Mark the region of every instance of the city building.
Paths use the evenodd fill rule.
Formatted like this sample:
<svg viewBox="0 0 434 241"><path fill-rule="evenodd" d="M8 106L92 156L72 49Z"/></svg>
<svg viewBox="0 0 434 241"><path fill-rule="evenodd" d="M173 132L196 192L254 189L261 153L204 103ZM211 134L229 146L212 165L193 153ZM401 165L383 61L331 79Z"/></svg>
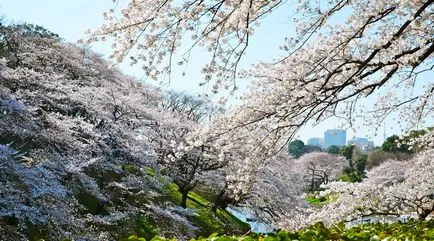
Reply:
<svg viewBox="0 0 434 241"><path fill-rule="evenodd" d="M341 146L345 146L346 144L346 130L338 129L329 129L325 131L324 136L324 148L326 149L332 145Z"/></svg>
<svg viewBox="0 0 434 241"><path fill-rule="evenodd" d="M370 139L366 138L354 137L354 138L348 141L348 145L354 145L358 147L363 153L366 153L374 148L374 142L369 140Z"/></svg>
<svg viewBox="0 0 434 241"><path fill-rule="evenodd" d="M311 138L307 141L307 145L316 146L321 147L319 148L323 148L324 144L324 142L323 138Z"/></svg>

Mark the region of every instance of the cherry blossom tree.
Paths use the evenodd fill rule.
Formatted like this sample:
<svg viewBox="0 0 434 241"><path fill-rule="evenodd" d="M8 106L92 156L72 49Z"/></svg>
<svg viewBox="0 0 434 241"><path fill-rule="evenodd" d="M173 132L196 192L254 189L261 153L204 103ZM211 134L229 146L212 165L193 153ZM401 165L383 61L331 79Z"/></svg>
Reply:
<svg viewBox="0 0 434 241"><path fill-rule="evenodd" d="M343 158L338 156L320 152L315 152L304 155L297 159L288 155L285 149L279 154L267 159L264 163L248 175L244 174L242 169L237 166L237 171L242 173L233 173L229 172L227 175L233 178L227 180L226 184L230 191L226 190L226 197L231 205L247 208L257 219L267 223L271 223L273 227L295 230L308 224L307 219L315 210L306 200L306 193L312 190L312 178L314 182L314 191L321 184L327 183L337 180L337 176L342 173L348 162ZM236 190L239 188L243 191L235 197L230 195L232 190ZM237 186L235 188L229 185ZM234 182L227 182L230 180Z"/></svg>
<svg viewBox="0 0 434 241"><path fill-rule="evenodd" d="M215 148L212 141L193 145L184 144L191 142L186 132L184 135L178 136L175 134L179 134L179 130L174 129L170 130L164 130L165 137L161 138L159 146L155 149L158 157L158 162L162 168L162 169L166 171L173 181L177 185L182 196L180 205L184 208L187 208L186 203L189 192L198 185L207 173L208 172L220 169L228 164L228 162L221 150Z"/></svg>
<svg viewBox="0 0 434 241"><path fill-rule="evenodd" d="M235 89L236 85L230 82L236 77L238 64L247 48L250 37L253 33L255 26L259 25L261 18L268 15L279 6L283 5L284 1L242 1L238 2L225 0L212 2L196 0L176 2L156 0L158 1L129 1L128 5L121 9L112 9L104 13L105 24L98 29L93 31L89 30L89 37L84 41L91 42L113 38L115 40L112 46L114 51L111 57L118 61L129 58L133 64L142 61L144 72L155 79L162 74L170 74L172 70L172 65L175 61L180 65L187 64L189 60L191 49L197 46L205 47L211 54L211 60L201 69L205 76L205 80L202 84L210 81L212 77L216 77L214 91L220 89L219 85L225 82L225 87ZM191 38L191 43L179 59L175 59L174 53L179 51L185 34ZM133 50L136 54L130 54Z"/></svg>
<svg viewBox="0 0 434 241"><path fill-rule="evenodd" d="M404 161L396 161L392 160L385 162L369 171L365 180L359 183L352 183L334 182L324 186L328 189L321 194L324 195L333 195L333 201L326 205L318 212L314 212L310 217L312 222L320 220L331 222L343 220L350 221L369 216L383 216L392 215L396 216L403 215L416 214L422 219L426 218L434 209L434 199L432 174L434 169L432 159L434 151L430 150L419 154L411 159Z"/></svg>
<svg viewBox="0 0 434 241"><path fill-rule="evenodd" d="M290 157L285 151L276 156L267 160L265 165L260 168L255 174L251 182L251 186L243 201L239 205L245 206L254 213L255 217L259 220L270 223L276 228L291 227L291 229L298 227L302 224L301 220L305 218L310 212L309 206L303 197L306 190L306 183L304 179L304 174L299 170L300 166L299 161Z"/></svg>
<svg viewBox="0 0 434 241"><path fill-rule="evenodd" d="M164 112L160 114L160 117L154 120L151 125L150 139L152 143L157 156L157 161L162 170L164 170L177 186L182 196L180 205L184 208L186 208L188 193L206 178L207 172L216 171L227 165L228 161L221 149L216 148L212 139L204 139L196 140L194 136L190 136L199 126L200 122L208 121L216 113L216 107L206 100L198 99L185 94L172 92L162 97L160 105Z"/></svg>
<svg viewBox="0 0 434 241"><path fill-rule="evenodd" d="M162 109L169 111L178 116L182 116L187 119L194 122L199 123L208 122L215 118L224 113L223 107L213 104L211 100L208 99L203 96L195 96L186 93L173 91L169 91L168 93L163 96L160 105Z"/></svg>
<svg viewBox="0 0 434 241"><path fill-rule="evenodd" d="M214 75L218 78L214 81L217 89L228 84L225 79L233 80L239 62L247 48L249 40L262 19L268 17L278 7L290 8L298 24L296 36L285 40L282 48L287 52L282 59L277 59L278 64L261 64L253 76L269 87L275 85L298 94L290 99L282 99L276 103L291 103L295 101L300 107L294 106L295 111L311 103L312 112L306 112L300 120L325 117L331 112L338 103L345 102L354 107L356 97L369 95L382 86L401 84L410 86L421 72L430 69L430 56L433 50L432 39L432 20L430 14L432 7L432 1L376 1L372 2L360 1L356 2L336 0L321 4L317 1L301 1L293 6L281 1L270 1L254 0L237 2L225 0L215 2L199 1L184 1L178 2L154 0L148 1L131 1L122 8L114 8L104 14L106 23L94 31L89 31L89 36L86 40L91 42L113 38L113 58L119 61L129 57L135 62L143 60L145 72L156 78L161 72L170 73L172 62L185 63L189 58L188 54L192 47L202 46L212 53L211 61L203 69L207 81ZM426 96L430 96L431 86L426 86L426 92L419 96L407 96L393 100L389 97L379 108L378 118L390 110L405 104L419 103L422 107ZM174 53L179 50L183 42L190 46L182 59L175 59ZM340 14L344 15L345 23L341 20L336 24L330 21ZM189 42L182 38L186 34L193 37L193 41ZM355 116L351 108L348 116ZM419 116L423 116L423 112L424 108L419 111ZM299 112L290 114L297 116ZM278 92L273 96L280 96Z"/></svg>
<svg viewBox="0 0 434 241"><path fill-rule="evenodd" d="M302 177L308 185L308 190L313 191L317 190L323 184L327 184L332 181L337 180L339 174L343 173L344 169L348 167L348 163L346 159L342 157L322 152L312 152L304 155L293 163L295 167L294 169L299 171L302 173Z"/></svg>

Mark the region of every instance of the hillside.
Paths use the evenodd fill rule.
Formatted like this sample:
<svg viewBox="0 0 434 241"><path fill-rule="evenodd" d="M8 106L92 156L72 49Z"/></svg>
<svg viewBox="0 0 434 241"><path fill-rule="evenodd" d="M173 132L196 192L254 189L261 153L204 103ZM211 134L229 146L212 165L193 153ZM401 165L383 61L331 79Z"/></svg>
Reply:
<svg viewBox="0 0 434 241"><path fill-rule="evenodd" d="M156 163L156 156L150 138L155 127L169 118L176 128L178 117L161 108L159 104L165 94L153 87L139 83L115 69L90 50L66 43L56 35L40 27L32 25L0 26L0 227L0 240L119 240L134 234L150 238L157 234L168 237L175 236L181 240L201 235L206 236L214 232L239 233L247 231L249 227L224 210L217 210L217 214L211 213L209 201L193 193L189 195L186 210L179 206L180 197L176 186L169 177L161 174Z"/></svg>

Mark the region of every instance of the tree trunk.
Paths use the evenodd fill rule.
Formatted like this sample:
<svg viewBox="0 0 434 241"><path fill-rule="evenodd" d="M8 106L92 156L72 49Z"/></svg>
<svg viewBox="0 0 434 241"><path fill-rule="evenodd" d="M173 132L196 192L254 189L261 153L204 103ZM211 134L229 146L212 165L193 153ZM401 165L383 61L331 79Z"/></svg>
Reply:
<svg viewBox="0 0 434 241"><path fill-rule="evenodd" d="M312 171L311 186L311 190L309 191L315 191L315 172L313 169Z"/></svg>
<svg viewBox="0 0 434 241"><path fill-rule="evenodd" d="M189 191L188 189L181 190L180 188L180 191L182 195L181 203L181 207L185 209L187 206L187 204L186 203Z"/></svg>
<svg viewBox="0 0 434 241"><path fill-rule="evenodd" d="M213 204L212 208L212 212L215 214L218 208L225 209L228 205L228 201L229 201L225 195L225 190L227 187L226 185L223 190L220 191Z"/></svg>
<svg viewBox="0 0 434 241"><path fill-rule="evenodd" d="M212 207L212 211L215 215L218 208L218 204L216 203L214 203Z"/></svg>
<svg viewBox="0 0 434 241"><path fill-rule="evenodd" d="M223 209L221 210L225 210L228 204L223 200L216 200L216 201L213 205L211 210L212 210L213 213L216 213L218 208Z"/></svg>
<svg viewBox="0 0 434 241"><path fill-rule="evenodd" d="M418 215L421 220L425 220L428 216L429 215L434 212L434 206L430 209L424 209L419 212L419 215Z"/></svg>

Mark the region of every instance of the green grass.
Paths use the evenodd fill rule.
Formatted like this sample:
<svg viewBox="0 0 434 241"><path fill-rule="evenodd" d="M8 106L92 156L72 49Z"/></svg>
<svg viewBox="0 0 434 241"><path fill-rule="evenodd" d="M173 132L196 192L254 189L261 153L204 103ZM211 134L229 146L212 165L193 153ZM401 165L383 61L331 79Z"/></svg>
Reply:
<svg viewBox="0 0 434 241"><path fill-rule="evenodd" d="M194 192L190 192L188 196L188 200L189 200L199 205L204 206L211 207L212 205L209 201L199 195Z"/></svg>
<svg viewBox="0 0 434 241"><path fill-rule="evenodd" d="M175 183L171 183L163 187L163 194L166 200L176 204L179 205L180 205L182 196L178 191L178 187Z"/></svg>
<svg viewBox="0 0 434 241"><path fill-rule="evenodd" d="M318 197L318 198L312 195L310 195L306 197L306 202L307 200L310 204L315 205L325 204L325 203L329 202L329 198L327 197Z"/></svg>
<svg viewBox="0 0 434 241"><path fill-rule="evenodd" d="M160 230L156 227L156 225L155 220L150 219L144 216L141 216L136 219L135 218L135 223L129 224L134 226L134 235L127 237L125 237L118 240L121 241L143 241L143 239L147 240L151 240L153 237L157 236Z"/></svg>
<svg viewBox="0 0 434 241"><path fill-rule="evenodd" d="M120 167L122 170L134 175L138 175L136 176L142 175L142 170L141 172L140 168L135 165L129 164L123 164L121 165L120 166Z"/></svg>
<svg viewBox="0 0 434 241"><path fill-rule="evenodd" d="M230 223L235 226L234 227L234 228L239 230L243 230L243 234L244 233L251 229L250 225L242 221L232 214L226 210L219 209L218 208L216 213L220 220L221 220L225 223Z"/></svg>

